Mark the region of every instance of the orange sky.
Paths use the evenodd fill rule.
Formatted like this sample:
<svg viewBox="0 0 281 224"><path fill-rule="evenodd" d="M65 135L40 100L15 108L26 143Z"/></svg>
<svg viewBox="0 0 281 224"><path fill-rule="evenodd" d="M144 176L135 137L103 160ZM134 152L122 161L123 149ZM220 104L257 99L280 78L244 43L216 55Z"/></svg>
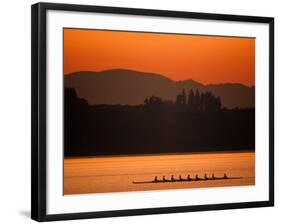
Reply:
<svg viewBox="0 0 281 224"><path fill-rule="evenodd" d="M98 71L117 68L129 69L146 72L158 73L174 80L179 80L192 79L205 84L212 83L224 83L228 82L237 83L241 83L250 86L255 84L255 38L244 38L204 36L166 34L159 34L135 32L127 32L92 30L70 29L64 29L64 74L79 71Z"/></svg>

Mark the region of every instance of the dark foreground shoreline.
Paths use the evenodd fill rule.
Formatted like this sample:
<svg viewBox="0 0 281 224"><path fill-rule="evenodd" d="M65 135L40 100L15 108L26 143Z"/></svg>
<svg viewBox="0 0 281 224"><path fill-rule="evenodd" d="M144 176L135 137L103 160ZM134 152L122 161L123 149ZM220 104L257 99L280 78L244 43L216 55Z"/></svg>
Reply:
<svg viewBox="0 0 281 224"><path fill-rule="evenodd" d="M255 108L238 108L230 109L218 107L211 107L205 108L193 107L187 104L183 104L163 102L159 99L154 97L142 105L131 106L127 105L89 105L86 100L78 98L74 90L68 90L65 92L64 111L64 156L88 157L93 156L133 155L181 153L203 153L231 151L235 151L239 152L244 149L255 149Z"/></svg>
<svg viewBox="0 0 281 224"><path fill-rule="evenodd" d="M86 158L84 159L91 158L104 158L129 157L153 157L164 156L183 155L198 155L203 154L201 155L212 154L236 154L256 152L255 151L254 149L248 149L246 150L242 149L240 150L234 150L216 151L212 150L214 151L188 152L182 152L162 153L154 154L156 153L151 154L147 153L148 154L132 154L124 155L126 154L114 155L101 155L83 156L64 156L64 159L73 159Z"/></svg>

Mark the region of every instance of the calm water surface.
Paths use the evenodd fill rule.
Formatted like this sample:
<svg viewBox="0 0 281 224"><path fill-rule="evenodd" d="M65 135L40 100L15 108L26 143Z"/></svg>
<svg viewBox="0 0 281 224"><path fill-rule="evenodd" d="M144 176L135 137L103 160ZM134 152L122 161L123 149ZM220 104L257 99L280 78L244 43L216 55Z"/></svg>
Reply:
<svg viewBox="0 0 281 224"><path fill-rule="evenodd" d="M154 155L136 156L93 157L89 158L68 158L64 160L64 194L75 194L91 193L114 192L139 191L153 190L172 189L207 187L250 185L255 185L255 153L246 151L237 153L215 153L193 154ZM197 173L199 177L204 177L205 172L210 178L213 172L216 176L221 178L225 172L230 177L241 177L241 179L214 180L190 182L177 182L134 184L133 181L149 181L153 180L155 176L170 178L172 174L177 179L180 174L185 179L189 173L193 178Z"/></svg>

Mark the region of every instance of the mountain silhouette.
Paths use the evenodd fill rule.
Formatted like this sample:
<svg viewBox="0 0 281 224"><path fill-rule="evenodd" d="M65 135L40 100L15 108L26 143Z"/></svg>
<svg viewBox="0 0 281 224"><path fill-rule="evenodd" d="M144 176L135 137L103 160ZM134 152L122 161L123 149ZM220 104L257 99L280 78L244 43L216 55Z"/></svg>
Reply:
<svg viewBox="0 0 281 224"><path fill-rule="evenodd" d="M67 88L75 88L76 91L79 97L87 100L90 105L101 104L111 104L134 105L143 104L145 98L151 96L157 96L167 100L175 101L177 95L184 89L188 93L190 89L197 89L201 92L211 91L215 95L221 97L222 107L233 108L237 107L242 108L253 108L255 105L255 88L236 83L212 84L205 85L191 79L180 81L174 81L162 75L153 73L148 73L130 70L120 69L113 69L99 72L85 71L72 73L64 76L64 86Z"/></svg>

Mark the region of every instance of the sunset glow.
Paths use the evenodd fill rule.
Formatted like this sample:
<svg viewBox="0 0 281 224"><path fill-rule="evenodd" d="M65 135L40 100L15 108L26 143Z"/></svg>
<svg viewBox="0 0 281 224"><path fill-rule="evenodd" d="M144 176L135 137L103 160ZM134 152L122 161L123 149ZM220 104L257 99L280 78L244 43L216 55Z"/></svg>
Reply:
<svg viewBox="0 0 281 224"><path fill-rule="evenodd" d="M126 32L93 30L71 29L64 29L64 74L81 71L99 71L118 68L128 69L146 72L158 73L167 77L173 80L179 80L192 79L205 84L214 83L240 83L249 86L255 85L255 38L249 38L226 37L208 36L183 35L175 34L161 34L137 32Z"/></svg>

